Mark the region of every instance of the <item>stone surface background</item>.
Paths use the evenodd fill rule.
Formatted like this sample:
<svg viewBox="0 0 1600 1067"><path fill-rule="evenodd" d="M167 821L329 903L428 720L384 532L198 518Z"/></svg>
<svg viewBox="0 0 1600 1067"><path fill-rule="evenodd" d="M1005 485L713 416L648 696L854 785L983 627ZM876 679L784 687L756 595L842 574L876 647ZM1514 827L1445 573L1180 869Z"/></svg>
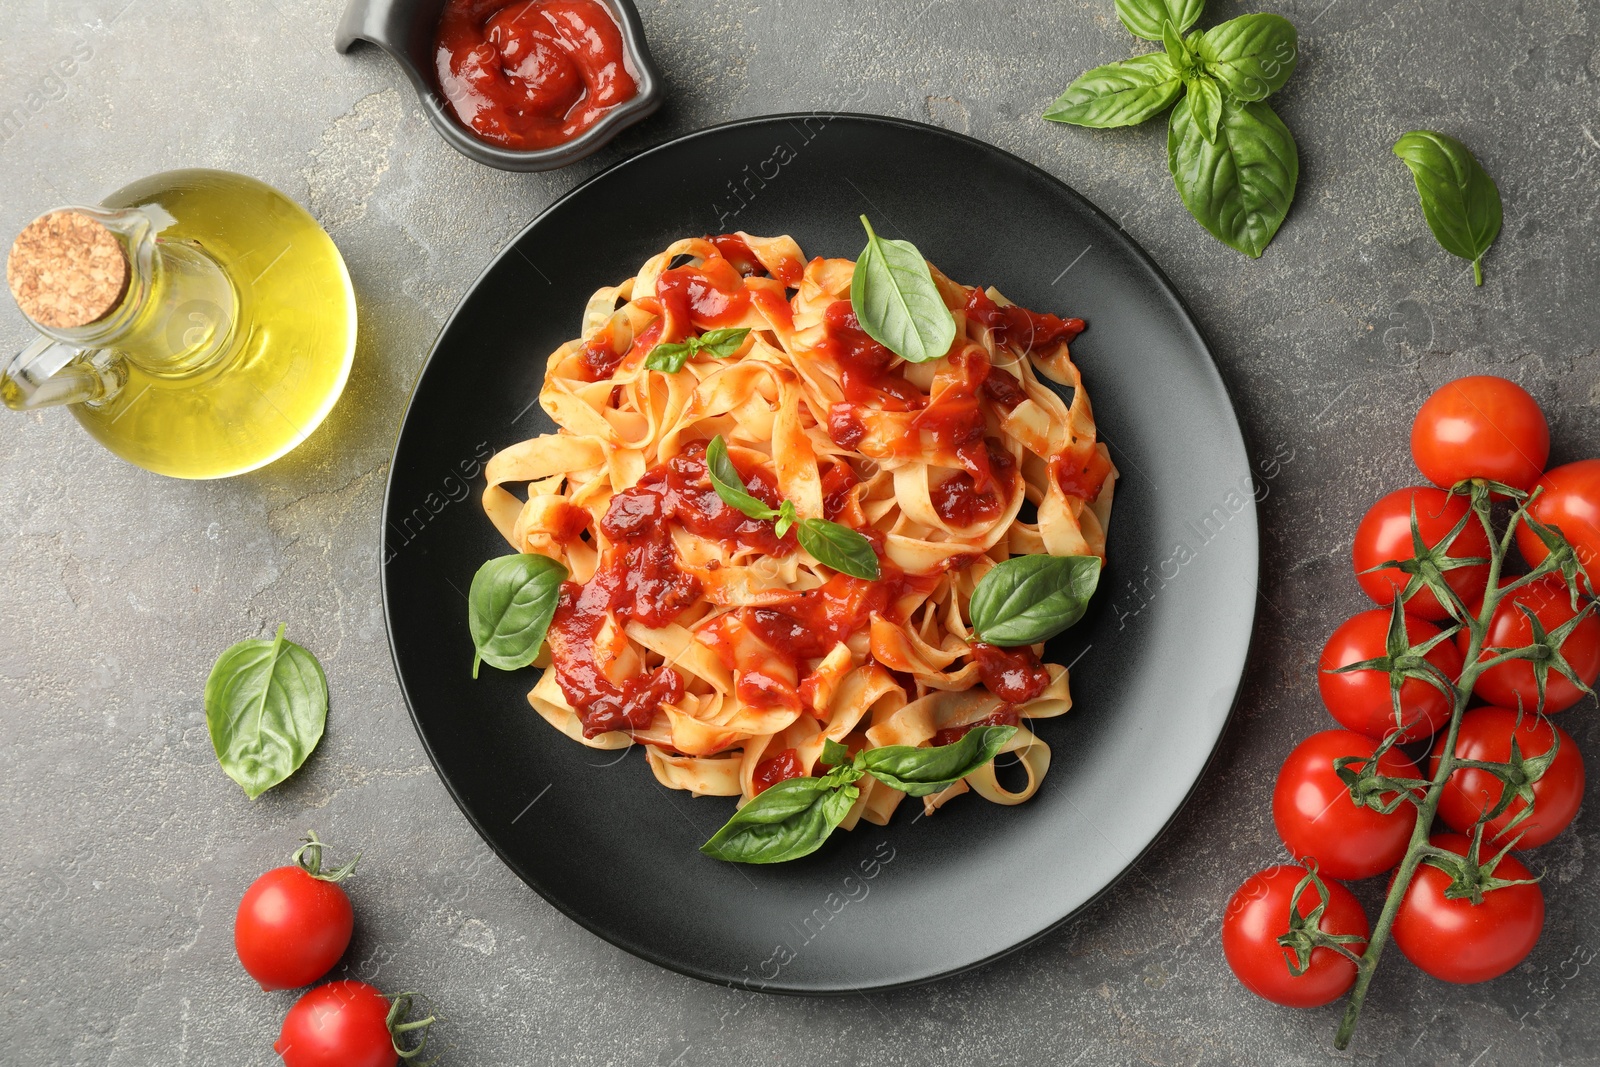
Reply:
<svg viewBox="0 0 1600 1067"><path fill-rule="evenodd" d="M1275 767L1299 737L1329 724L1314 692L1314 658L1329 630L1363 603L1348 570L1354 522L1377 495L1415 480L1405 441L1411 412L1433 384L1475 370L1516 378L1546 405L1561 461L1600 453L1600 241L1600 11L1584 0L1283 0L1263 5L1214 0L1204 25L1262 6L1289 15L1301 29L1302 66L1274 104L1298 137L1303 171L1294 212L1263 260L1251 262L1212 240L1185 215L1165 173L1162 125L1107 133L1051 126L1037 114L1078 71L1134 50L1107 1L640 0L671 99L664 111L588 162L548 175L501 174L464 160L433 135L400 71L375 49L341 58L330 46L340 0L253 0L229 5L150 0L6 0L0 28L0 234L61 203L93 201L134 177L184 164L240 169L309 204L344 250L361 299L362 340L348 394L324 427L294 455L262 472L217 484L168 481L124 465L95 446L64 411L5 416L0 441L0 812L0 1063L264 1066L291 993L262 994L232 960L231 919L240 892L309 826L367 853L351 891L360 917L346 972L435 995L447 1064L718 1065L762 1063L1292 1065L1342 1061L1473 1065L1600 1063L1600 899L1595 789L1573 832L1538 853L1550 906L1544 940L1526 964L1494 983L1461 989L1429 981L1395 954L1383 970L1354 1051L1331 1052L1336 1010L1280 1011L1242 992L1227 973L1216 941L1222 906L1241 878L1279 855L1267 807ZM710 987L631 958L564 919L494 860L436 781L403 710L385 644L374 569L382 488L396 424L431 340L466 287L508 237L561 192L636 150L706 123L859 98L856 109L940 123L997 144L1058 174L1117 219L1172 277L1213 345L1255 456L1293 453L1262 509L1264 565L1256 649L1234 728L1192 806L1113 894L1053 937L980 972L908 992L827 1000L771 998ZM252 805L217 768L204 732L201 685L217 651L282 619L326 664L335 701L323 747L295 779ZM1413 127L1440 127L1473 145L1505 195L1506 225L1481 288L1430 239L1391 141ZM1594 705L1562 719L1587 752L1600 752ZM15 351L30 335L11 309L0 315L0 346Z"/></svg>

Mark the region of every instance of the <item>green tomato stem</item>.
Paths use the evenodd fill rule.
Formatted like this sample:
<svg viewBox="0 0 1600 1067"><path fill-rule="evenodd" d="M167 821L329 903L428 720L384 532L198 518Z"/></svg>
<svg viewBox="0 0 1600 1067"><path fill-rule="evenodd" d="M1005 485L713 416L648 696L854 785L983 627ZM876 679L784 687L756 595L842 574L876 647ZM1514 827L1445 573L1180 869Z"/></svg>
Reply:
<svg viewBox="0 0 1600 1067"><path fill-rule="evenodd" d="M1457 766L1455 752L1460 723L1478 677L1490 666L1514 657L1505 655L1478 663L1489 622L1502 600L1516 588L1499 589L1499 578L1507 546L1496 536L1487 513L1478 514L1488 536L1491 552L1486 593L1475 626L1470 626L1464 667L1455 687L1455 699L1438 768L1431 777L1429 788L1418 808L1418 817L1405 855L1398 868L1365 951L1357 964L1358 974L1333 1044L1339 1051L1347 1048L1355 1032L1369 987L1391 933L1401 903L1418 867L1427 856L1436 851L1430 843L1430 832L1444 788Z"/></svg>

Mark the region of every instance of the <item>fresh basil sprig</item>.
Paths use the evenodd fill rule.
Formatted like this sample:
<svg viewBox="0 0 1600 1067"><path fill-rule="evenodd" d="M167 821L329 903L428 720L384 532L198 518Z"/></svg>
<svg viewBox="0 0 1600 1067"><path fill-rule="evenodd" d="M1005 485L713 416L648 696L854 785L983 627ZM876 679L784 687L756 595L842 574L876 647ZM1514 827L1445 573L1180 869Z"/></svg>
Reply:
<svg viewBox="0 0 1600 1067"><path fill-rule="evenodd" d="M784 536L791 527L795 526L798 521L798 513L793 502L786 499L781 502L774 524L774 533L780 538Z"/></svg>
<svg viewBox="0 0 1600 1067"><path fill-rule="evenodd" d="M1097 586L1102 566L1099 557L1036 554L1014 557L992 567L978 584L969 605L972 629L980 642L1005 647L1033 644L1057 635L1081 619Z"/></svg>
<svg viewBox="0 0 1600 1067"><path fill-rule="evenodd" d="M1472 262L1476 286L1483 285L1482 259L1499 234L1504 212L1497 186L1464 143L1446 135L1426 130L1406 133L1393 146L1394 153L1405 162L1412 172L1426 222L1441 246L1451 254Z"/></svg>
<svg viewBox="0 0 1600 1067"><path fill-rule="evenodd" d="M820 763L833 769L819 777L797 777L778 782L756 795L699 849L702 853L720 860L747 863L774 863L796 859L816 851L838 826L860 795L856 782L867 774L916 798L939 792L988 763L1017 731L1016 726L977 726L952 745L929 747L891 746L861 751L852 759L845 747L830 739L825 742Z"/></svg>
<svg viewBox="0 0 1600 1067"><path fill-rule="evenodd" d="M864 215L860 218L869 238L854 267L851 288L851 306L864 332L907 362L920 363L945 356L955 338L956 322L933 281L927 262L912 243L879 238Z"/></svg>
<svg viewBox="0 0 1600 1067"><path fill-rule="evenodd" d="M725 504L756 520L775 520L775 533L781 537L793 526L802 547L824 565L842 573L865 580L877 580L881 574L877 556L870 541L857 531L837 523L817 518L799 519L793 502L784 500L776 510L750 494L728 454L725 440L718 434L708 444L706 450L706 467L712 486Z"/></svg>
<svg viewBox="0 0 1600 1067"><path fill-rule="evenodd" d="M750 328L720 328L687 338L682 342L658 343L651 351L645 361L646 368L671 373L679 372L687 361L702 353L718 359L729 358L738 352L750 332Z"/></svg>
<svg viewBox="0 0 1600 1067"><path fill-rule="evenodd" d="M1206 31L1185 34L1199 17L1205 0L1116 0L1117 15L1134 35L1163 43L1164 51L1094 68L1077 78L1043 114L1047 119L1096 129L1143 123L1173 105L1168 135L1168 165L1181 198L1192 215L1218 239L1253 258L1260 256L1286 218L1298 181L1298 155L1293 136L1262 101L1285 83L1298 62L1297 34L1291 22L1274 14L1243 15Z"/></svg>
<svg viewBox="0 0 1600 1067"><path fill-rule="evenodd" d="M477 678L480 661L503 670L515 670L532 663L539 653L559 602L561 586L568 576L567 568L549 557L537 554L512 554L484 562L474 576L468 595L469 628L476 649L471 673Z"/></svg>
<svg viewBox="0 0 1600 1067"><path fill-rule="evenodd" d="M274 639L250 639L238 642L223 652L214 665L205 685L204 701L208 730L221 768L242 787L252 800L292 775L312 753L324 733L328 706L328 690L325 674L314 654L284 637L286 627L280 623Z"/></svg>

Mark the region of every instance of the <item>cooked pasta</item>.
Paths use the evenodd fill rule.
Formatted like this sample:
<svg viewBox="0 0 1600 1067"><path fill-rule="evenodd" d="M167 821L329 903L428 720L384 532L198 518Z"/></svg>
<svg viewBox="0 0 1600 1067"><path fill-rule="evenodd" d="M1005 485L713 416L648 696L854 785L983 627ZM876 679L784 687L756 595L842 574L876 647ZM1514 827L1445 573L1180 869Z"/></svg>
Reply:
<svg viewBox="0 0 1600 1067"><path fill-rule="evenodd" d="M995 563L1021 554L1094 555L1103 558L1115 473L1067 345L1084 324L1017 308L993 290L962 286L933 269L934 282L957 323L949 354L917 365L903 362L864 333L850 308L851 260L803 257L795 240L739 234L676 241L620 285L599 290L584 309L580 334L550 355L539 401L560 430L506 447L487 464L486 512L516 551L550 556L570 571L537 666L547 667L528 697L538 713L573 741L604 750L642 743L654 775L669 788L747 800L778 780L814 772L826 739L860 747L948 744L976 724L1017 724L1007 746L1024 768L1027 784L1009 789L988 765L923 800L927 812L969 790L999 804L1018 804L1036 792L1049 765L1050 749L1027 726L1070 709L1067 668L1038 661L1043 645L1004 650L976 641L967 609L975 586ZM706 477L705 445L720 434L751 494L773 507L788 499L801 518L824 518L864 533L880 559L880 577L872 582L830 570L785 534L724 504ZM645 366L654 347L718 329L748 330L731 356L698 349L675 373ZM870 778L842 826L887 821L905 794Z"/></svg>

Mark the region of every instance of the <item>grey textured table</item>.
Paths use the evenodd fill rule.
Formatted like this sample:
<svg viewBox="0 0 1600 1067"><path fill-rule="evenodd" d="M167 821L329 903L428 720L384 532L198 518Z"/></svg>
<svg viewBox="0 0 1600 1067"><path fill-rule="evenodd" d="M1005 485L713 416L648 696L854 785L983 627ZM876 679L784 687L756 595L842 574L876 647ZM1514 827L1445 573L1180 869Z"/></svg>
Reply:
<svg viewBox="0 0 1600 1067"><path fill-rule="evenodd" d="M1299 140L1303 170L1295 209L1264 259L1253 263L1210 239L1183 212L1165 172L1163 126L1096 133L1044 124L1037 113L1081 69L1131 52L1109 0L1052 3L643 0L641 10L669 90L665 110L587 163L549 175L509 175L470 164L436 138L397 68L374 49L340 58L330 44L341 1L6 0L0 20L0 234L58 203L91 202L134 177L184 164L234 169L268 180L312 208L344 251L360 297L361 341L348 392L325 426L284 462L230 482L184 483L142 473L100 450L63 411L0 416L0 667L4 740L0 753L0 1062L11 1064L265 1064L291 993L262 994L233 961L231 916L244 886L312 825L338 845L366 851L352 891L359 924L344 970L393 990L428 990L447 1019L437 1038L453 1064L1308 1064L1334 1060L1469 1064L1600 1063L1600 898L1590 854L1600 848L1594 793L1571 833L1539 852L1550 908L1542 944L1513 973L1481 987L1448 987L1389 957L1351 1054L1330 1051L1337 1010L1279 1010L1242 992L1225 969L1217 939L1221 908L1242 877L1280 855L1267 806L1275 767L1299 737L1329 724L1314 692L1313 661L1327 633L1362 601L1347 564L1355 519L1383 491L1415 481L1405 443L1410 414L1434 383L1482 369L1520 380L1550 412L1559 462L1600 453L1600 243L1600 13L1586 0L1430 3L1407 0L1213 1L1207 23L1251 9L1281 10L1300 26L1303 64L1275 103ZM847 102L854 109L930 121L970 133L1038 163L1094 200L1147 248L1191 304L1232 388L1253 453L1290 455L1262 507L1264 561L1256 650L1233 729L1193 804L1111 896L1044 942L979 972L904 993L821 1000L776 998L712 987L633 959L564 919L499 864L455 808L425 759L400 700L384 639L374 564L382 489L397 420L431 340L462 292L503 242L559 193L631 152L688 129L731 118ZM322 749L292 781L253 804L216 767L203 724L201 685L217 651L282 619L326 664L334 702ZM1431 125L1474 145L1504 193L1507 223L1480 290L1425 232L1406 171L1387 151L1400 131ZM1562 719L1589 753L1600 752L1593 706ZM15 350L29 333L7 301L0 342Z"/></svg>

